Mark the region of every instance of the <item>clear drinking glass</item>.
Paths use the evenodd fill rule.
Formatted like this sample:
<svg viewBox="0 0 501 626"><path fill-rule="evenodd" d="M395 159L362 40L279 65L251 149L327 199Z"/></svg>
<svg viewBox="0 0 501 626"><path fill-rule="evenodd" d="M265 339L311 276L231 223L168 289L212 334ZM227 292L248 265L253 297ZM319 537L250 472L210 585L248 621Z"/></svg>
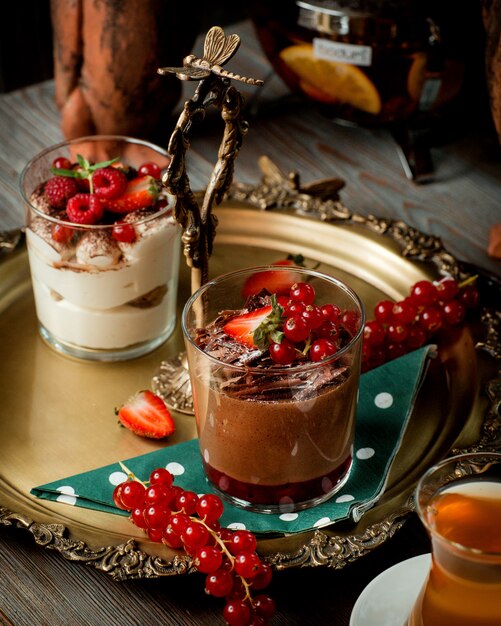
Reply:
<svg viewBox="0 0 501 626"><path fill-rule="evenodd" d="M407 626L499 626L501 622L501 453L486 453L465 454L447 459L429 470L419 482L416 493L417 511L431 538L432 550L432 563L430 572L407 622Z"/></svg>
<svg viewBox="0 0 501 626"><path fill-rule="evenodd" d="M140 140L118 136L90 136L62 143L44 150L27 164L20 178L21 192L25 202L27 246L40 334L50 346L64 354L84 359L108 361L123 360L146 354L164 342L175 328L177 287L180 252L180 232L173 216L175 198L161 191L159 201L148 209L134 210L126 214L106 214L96 224L77 224L70 221L64 210L56 210L44 200L43 185L53 175L50 170L55 157L64 157L75 163L79 154L92 163L118 158L120 164L136 168L147 162L154 162L164 171L170 160L164 149ZM132 241L118 240L116 232L117 222L127 222Z"/></svg>
<svg viewBox="0 0 501 626"><path fill-rule="evenodd" d="M321 362L267 368L229 364L204 352L197 343L198 329L206 327L224 310L241 310L245 304L242 295L243 286L251 275L271 269L262 267L243 270L224 275L206 284L189 299L184 309L182 320L192 385L196 421L203 464L207 477L221 495L235 505L265 513L300 510L327 500L346 483L352 463L353 445L364 317L363 305L358 297L348 286L333 278L311 270L298 269L299 280L313 286L316 293L315 304L332 303L352 313L354 321L353 337L335 355ZM287 272L290 268L274 266L272 271Z"/></svg>

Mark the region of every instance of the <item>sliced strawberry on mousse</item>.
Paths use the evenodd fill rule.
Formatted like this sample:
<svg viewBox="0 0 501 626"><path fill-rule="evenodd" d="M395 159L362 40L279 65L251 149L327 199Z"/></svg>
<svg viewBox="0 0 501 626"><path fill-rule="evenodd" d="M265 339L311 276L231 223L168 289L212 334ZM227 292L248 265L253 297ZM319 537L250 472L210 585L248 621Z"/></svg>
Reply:
<svg viewBox="0 0 501 626"><path fill-rule="evenodd" d="M147 175L138 177L128 182L127 186L124 193L118 197L113 199L107 199L105 205L108 210L115 213L125 214L135 210L151 206L156 202L158 195L158 187L156 181L152 176Z"/></svg>
<svg viewBox="0 0 501 626"><path fill-rule="evenodd" d="M148 390L139 392L125 403L121 408L116 411L121 424L137 435L149 438L158 439L167 437L175 432L175 425L172 417L167 407L162 399Z"/></svg>
<svg viewBox="0 0 501 626"><path fill-rule="evenodd" d="M257 328L262 324L272 311L272 305L253 310L253 311L242 314L231 319L224 325L224 332L240 343L250 348L256 348L253 335Z"/></svg>
<svg viewBox="0 0 501 626"><path fill-rule="evenodd" d="M268 270L250 275L243 286L242 295L244 299L259 293L265 288L271 294L275 294L278 296L289 295L290 289L293 284L301 280L301 274L292 270L289 272ZM282 259L273 263L272 265L279 266L286 266L295 267L302 266L304 258L300 255L296 256L290 256L286 259Z"/></svg>

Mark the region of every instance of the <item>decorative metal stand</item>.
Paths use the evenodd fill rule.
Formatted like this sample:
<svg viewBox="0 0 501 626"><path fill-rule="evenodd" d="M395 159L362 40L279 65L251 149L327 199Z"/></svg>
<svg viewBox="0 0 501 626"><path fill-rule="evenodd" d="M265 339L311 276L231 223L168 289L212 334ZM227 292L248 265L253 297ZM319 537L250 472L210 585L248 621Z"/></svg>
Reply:
<svg viewBox="0 0 501 626"><path fill-rule="evenodd" d="M219 204L230 186L233 178L234 164L248 126L241 116L243 99L240 93L231 83L231 79L258 86L262 85L263 81L238 75L221 68L236 52L240 44L240 37L235 34L227 36L220 27L214 26L207 32L202 59L190 54L183 61L183 67L165 67L158 70L160 74L175 73L180 80L200 80L193 98L185 102L184 107L169 141L168 151L171 156L171 161L162 181L168 192L177 196L175 216L183 231L182 235L183 249L187 264L191 269L191 292L193 293L208 280L208 262L211 254L218 219L211 213L214 203ZM186 152L189 147L189 137L192 127L203 120L207 109L212 106L218 107L225 125L216 163L200 206L191 188L186 168ZM191 388L185 355L178 355L173 359L162 362L159 372L152 381L153 390L163 397L169 407L185 413L193 413Z"/></svg>

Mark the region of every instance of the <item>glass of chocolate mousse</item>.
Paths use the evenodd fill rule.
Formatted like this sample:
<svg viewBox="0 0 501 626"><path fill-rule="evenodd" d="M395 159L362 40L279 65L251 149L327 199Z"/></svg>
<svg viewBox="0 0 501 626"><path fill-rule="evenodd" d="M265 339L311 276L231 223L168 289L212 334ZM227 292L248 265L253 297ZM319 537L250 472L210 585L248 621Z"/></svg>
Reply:
<svg viewBox="0 0 501 626"><path fill-rule="evenodd" d="M176 303L180 245L180 233L173 214L175 198L166 194L161 185L161 177L169 162L168 154L159 147L143 141L119 136L91 136L65 142L44 150L28 163L21 175L20 185L25 204L27 246L40 334L47 343L61 353L88 360L115 361L141 356L156 348L170 336L176 325Z"/></svg>
<svg viewBox="0 0 501 626"><path fill-rule="evenodd" d="M229 273L207 283L188 300L183 312L182 323L187 351L201 455L206 475L219 494L234 505L264 513L281 513L305 509L327 500L342 487L348 478L352 462L364 316L363 304L351 288L335 278L304 268L285 266L266 266Z"/></svg>

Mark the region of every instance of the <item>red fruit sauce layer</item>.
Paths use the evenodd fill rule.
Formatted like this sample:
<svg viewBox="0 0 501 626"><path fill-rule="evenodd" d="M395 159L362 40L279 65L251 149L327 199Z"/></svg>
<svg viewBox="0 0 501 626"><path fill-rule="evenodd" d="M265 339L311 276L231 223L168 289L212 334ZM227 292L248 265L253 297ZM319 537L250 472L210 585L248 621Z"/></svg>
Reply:
<svg viewBox="0 0 501 626"><path fill-rule="evenodd" d="M352 456L350 455L342 464L332 470L329 474L305 481L278 485L262 485L243 482L233 478L224 473L219 471L203 461L204 470L208 478L216 487L220 491L238 499L255 504L274 505L305 502L309 500L315 500L331 492L347 474L351 466Z"/></svg>

